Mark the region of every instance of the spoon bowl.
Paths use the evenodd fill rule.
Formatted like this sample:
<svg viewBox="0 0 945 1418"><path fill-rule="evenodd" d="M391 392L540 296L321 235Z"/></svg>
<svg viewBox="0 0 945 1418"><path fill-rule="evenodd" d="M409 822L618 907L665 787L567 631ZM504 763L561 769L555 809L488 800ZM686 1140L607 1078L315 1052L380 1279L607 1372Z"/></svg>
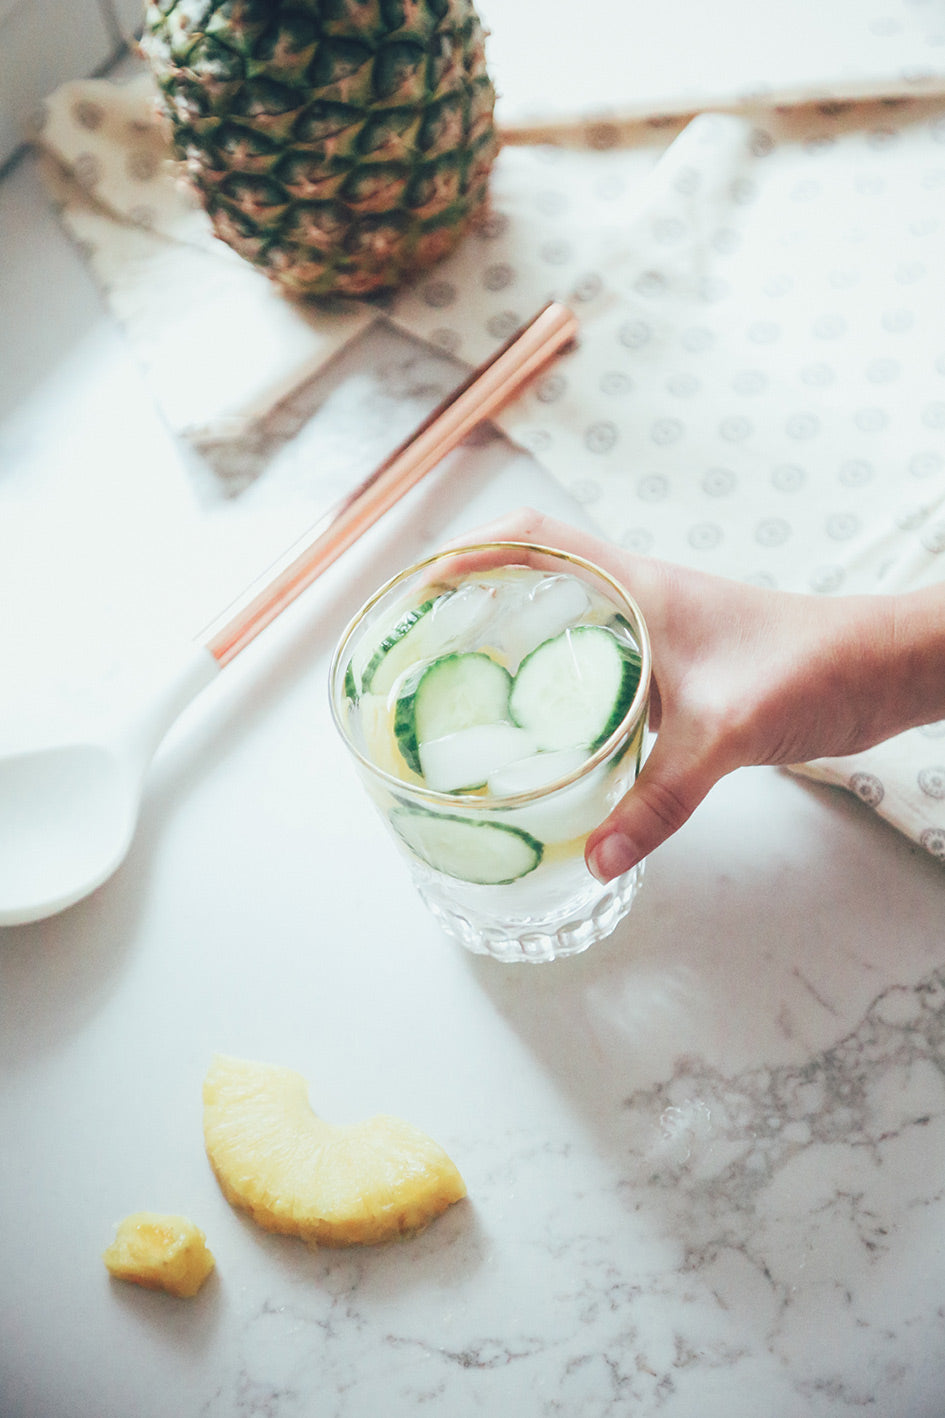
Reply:
<svg viewBox="0 0 945 1418"><path fill-rule="evenodd" d="M115 727L68 741L35 744L0 754L0 926L26 923L56 913L77 902L107 880L125 858L136 828L143 782L153 754L169 728L189 702L216 677L220 667L211 653L201 645L187 645L181 654L163 665L157 690Z"/></svg>
<svg viewBox="0 0 945 1418"><path fill-rule="evenodd" d="M104 743L78 742L24 750L0 759L0 917L0 925L18 925L62 910L86 896L110 876L125 857L135 829L139 781L130 764Z"/></svg>

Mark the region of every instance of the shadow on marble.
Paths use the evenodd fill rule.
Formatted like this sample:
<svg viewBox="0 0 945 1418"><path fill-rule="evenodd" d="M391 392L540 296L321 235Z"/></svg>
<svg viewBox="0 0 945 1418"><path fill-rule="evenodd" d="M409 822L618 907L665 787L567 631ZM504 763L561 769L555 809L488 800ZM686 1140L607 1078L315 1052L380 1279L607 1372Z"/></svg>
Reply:
<svg viewBox="0 0 945 1418"><path fill-rule="evenodd" d="M3 987L0 1003L0 1064L8 1068L25 1067L32 1058L60 1046L66 1039L80 1032L105 1004L118 980L137 916L140 887L129 882L102 887L93 896L51 919L34 924L0 929Z"/></svg>
<svg viewBox="0 0 945 1418"><path fill-rule="evenodd" d="M141 1326L150 1338L156 1331L174 1355L199 1361L212 1347L225 1313L224 1293L225 1286L218 1269L214 1269L197 1294L183 1302L177 1297L116 1279L109 1279L110 1299L121 1311L120 1323L130 1321Z"/></svg>
<svg viewBox="0 0 945 1418"><path fill-rule="evenodd" d="M240 1235L232 1243L253 1249L272 1270L272 1287L283 1294L285 1285L310 1297L319 1305L322 1296L358 1296L358 1304L370 1308L388 1302L408 1309L414 1297L418 1302L429 1289L447 1290L469 1284L482 1265L488 1241L473 1200L469 1196L451 1206L418 1235L375 1245L343 1247L320 1247L293 1236L275 1234L260 1227L247 1215L234 1207L231 1218ZM218 1221L216 1229L221 1253L228 1244Z"/></svg>

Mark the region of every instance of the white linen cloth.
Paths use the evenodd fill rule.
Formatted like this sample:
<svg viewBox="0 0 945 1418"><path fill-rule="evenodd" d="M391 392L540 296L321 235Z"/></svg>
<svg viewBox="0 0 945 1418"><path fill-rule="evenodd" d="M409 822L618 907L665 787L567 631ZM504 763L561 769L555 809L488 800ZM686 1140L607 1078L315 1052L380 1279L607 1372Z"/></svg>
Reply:
<svg viewBox="0 0 945 1418"><path fill-rule="evenodd" d="M580 345L499 419L502 427L580 501L600 531L627 547L727 575L820 594L905 588L940 579L945 571L945 298L942 203L945 192L945 99L902 97L905 90L945 88L945 52L927 22L921 42L943 65L870 71L884 101L763 107L729 91L730 110L650 124L619 113L607 129L588 99L578 114L519 116L517 136L547 137L551 123L561 144L505 146L494 171L492 212L454 255L385 307L395 325L471 363L479 361L550 296L569 301L581 320ZM169 425L184 439L204 449L251 435L306 378L375 317L367 305L329 313L289 300L218 241L174 173L153 117L152 81L145 75L125 86L94 80L64 86L47 103L39 141L54 165L63 220L83 248L110 304L127 331ZM796 771L848 789L926 850L945 860L945 727L944 723L909 732L865 755L798 766ZM814 73L784 72L780 92L810 97ZM860 93L868 67L831 90ZM684 114L683 94L653 106Z"/></svg>

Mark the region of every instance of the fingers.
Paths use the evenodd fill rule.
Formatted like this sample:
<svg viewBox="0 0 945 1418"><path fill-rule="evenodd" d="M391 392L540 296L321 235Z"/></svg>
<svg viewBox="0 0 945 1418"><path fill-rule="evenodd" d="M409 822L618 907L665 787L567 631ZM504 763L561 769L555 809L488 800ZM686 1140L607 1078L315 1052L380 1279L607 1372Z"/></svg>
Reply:
<svg viewBox="0 0 945 1418"><path fill-rule="evenodd" d="M719 776L698 756L687 757L673 749L665 735L658 739L636 782L607 818L589 837L585 852L588 869L600 880L606 882L630 869L679 829L703 799Z"/></svg>
<svg viewBox="0 0 945 1418"><path fill-rule="evenodd" d="M445 545L445 549L460 548L473 544L500 540L505 541L540 540L536 534L538 527L549 520L531 507L521 507L487 523L480 525L457 537L450 539Z"/></svg>
<svg viewBox="0 0 945 1418"><path fill-rule="evenodd" d="M527 542L567 551L595 562L619 578L628 557L614 545L591 533L585 532L529 507L522 507L490 522L476 527L447 543L445 548L463 548L474 544L498 541Z"/></svg>
<svg viewBox="0 0 945 1418"><path fill-rule="evenodd" d="M445 543L441 551L452 555L436 567L436 575L459 576L505 564L508 555L491 544L512 542L522 544L524 549L516 559L537 569L552 572L561 569L557 563L550 564L542 554L543 547L580 556L607 571L618 581L626 582L626 556L615 547L596 536L579 530L528 507L522 507L488 523L480 525Z"/></svg>
<svg viewBox="0 0 945 1418"><path fill-rule="evenodd" d="M457 537L449 539L441 549L441 553L457 553L438 566L438 574L459 576L501 565L506 559L505 553L489 548L489 544L499 542L520 542L538 545L544 541L538 530L547 520L531 508L521 508L486 524L482 524ZM562 525L561 530L565 534L571 530ZM537 562L537 556L527 560ZM482 550L470 550L482 546ZM567 544L558 543L565 549Z"/></svg>

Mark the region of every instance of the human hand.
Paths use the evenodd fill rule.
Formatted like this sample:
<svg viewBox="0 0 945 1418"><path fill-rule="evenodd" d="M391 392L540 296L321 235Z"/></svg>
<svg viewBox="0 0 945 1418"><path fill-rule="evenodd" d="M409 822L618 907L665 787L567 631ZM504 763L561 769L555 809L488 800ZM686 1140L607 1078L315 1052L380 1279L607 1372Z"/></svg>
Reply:
<svg viewBox="0 0 945 1418"><path fill-rule="evenodd" d="M861 751L906 726L935 716L935 702L945 711L945 657L939 660L936 674L925 676L921 704L908 702L890 669L897 649L897 603L908 598L869 596L826 598L765 589L639 556L526 507L472 533L462 541L511 540L538 543L582 555L609 571L639 604L651 636L654 680L650 722L659 735L634 787L587 840L586 860L594 875L605 881L629 869L679 828L720 778L740 766L791 763Z"/></svg>

